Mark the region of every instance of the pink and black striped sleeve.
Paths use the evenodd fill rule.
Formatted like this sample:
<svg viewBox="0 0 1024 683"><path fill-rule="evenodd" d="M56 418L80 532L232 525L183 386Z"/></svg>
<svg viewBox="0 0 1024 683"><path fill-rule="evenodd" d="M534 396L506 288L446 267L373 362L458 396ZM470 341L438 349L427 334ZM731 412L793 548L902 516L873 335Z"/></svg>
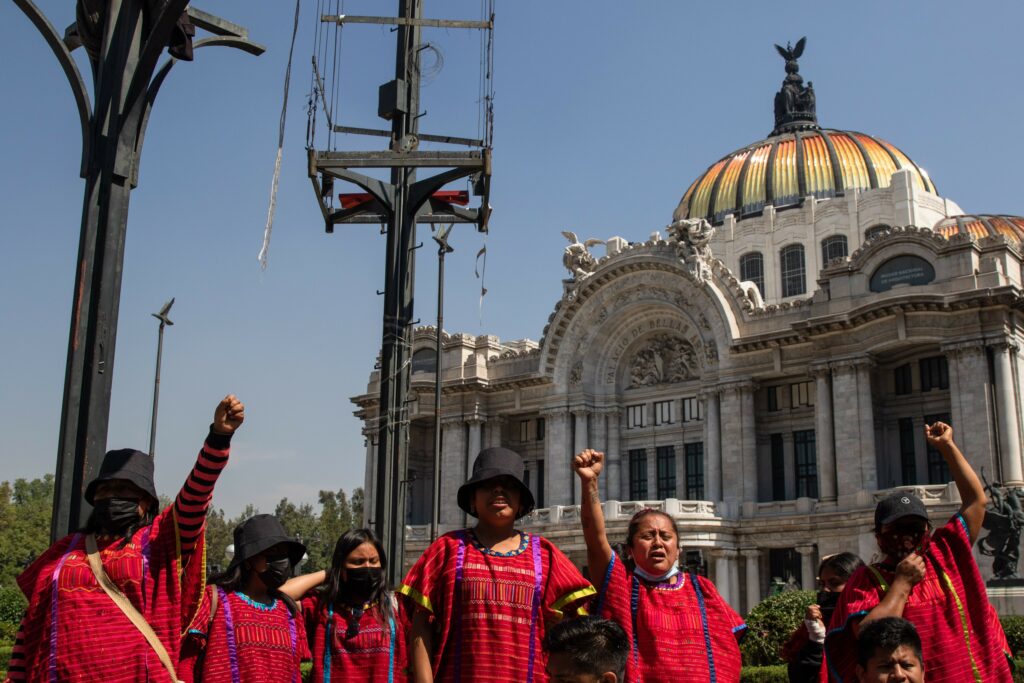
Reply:
<svg viewBox="0 0 1024 683"><path fill-rule="evenodd" d="M7 674L4 682L26 681L26 656L24 644L24 635L25 625L23 617L16 634L15 640L7 668Z"/></svg>
<svg viewBox="0 0 1024 683"><path fill-rule="evenodd" d="M180 547L183 561L191 555L202 535L207 513L212 497L214 486L229 457L231 435L216 433L211 429L192 469L177 496L174 503L177 525L180 536Z"/></svg>

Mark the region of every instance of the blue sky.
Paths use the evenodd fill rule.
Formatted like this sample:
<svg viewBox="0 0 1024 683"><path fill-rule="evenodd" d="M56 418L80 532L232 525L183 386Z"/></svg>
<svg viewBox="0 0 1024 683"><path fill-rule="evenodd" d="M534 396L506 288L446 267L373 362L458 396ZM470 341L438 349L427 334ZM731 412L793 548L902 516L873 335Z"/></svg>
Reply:
<svg viewBox="0 0 1024 683"><path fill-rule="evenodd" d="M473 258L486 239L467 226L456 226L447 267L446 329L537 340L560 293L562 235L567 228L584 237L642 239L663 228L691 180L726 153L764 137L772 127L772 98L785 73L772 45L808 36L800 72L815 85L821 125L867 132L897 145L930 172L940 191L970 212L1024 214L1019 168L1023 153L1020 31L1024 6L1014 2L715 3L498 0L495 57L496 114L491 233L487 237L486 297L480 310ZM304 0L296 47L283 170L268 270L257 263L269 193L294 3L208 0L196 6L242 24L269 49L259 58L216 47L197 51L195 63L176 65L156 104L130 209L108 446L144 448L148 441L157 324L150 315L172 296L177 298L165 344L157 451L157 488L171 495L188 469L218 398L234 391L248 404L248 418L217 491L215 503L234 515L249 501L268 511L280 497L314 502L318 489L361 486L365 446L348 397L363 392L379 343L384 239L374 226L342 226L326 235L305 172L304 136L317 3ZM40 476L54 468L83 185L77 176L80 142L73 100L56 62L33 27L10 2L0 5L0 78L8 101L1 114L0 321L0 479ZM479 44L469 32L430 31L426 36L444 55L443 69L424 86L422 132L475 135ZM394 35L379 27L354 26L342 34L338 119L351 125L375 126L376 86L392 77ZM426 323L435 317L436 249L418 251L416 315ZM427 16L478 18L480 1L426 2ZM71 2L37 0L57 27L73 21ZM348 1L345 14L390 14L398 3ZM340 139L339 150L367 143Z"/></svg>

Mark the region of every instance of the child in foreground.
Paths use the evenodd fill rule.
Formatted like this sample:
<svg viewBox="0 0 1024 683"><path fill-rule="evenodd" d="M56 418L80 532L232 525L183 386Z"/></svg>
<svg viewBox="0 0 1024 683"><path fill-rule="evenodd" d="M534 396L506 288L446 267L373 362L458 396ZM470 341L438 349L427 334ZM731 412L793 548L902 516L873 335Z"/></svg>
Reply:
<svg viewBox="0 0 1024 683"><path fill-rule="evenodd" d="M594 616L584 616L575 619L563 620L550 630L545 640L545 649L548 654L547 670L551 678L551 683L622 683L625 679L625 670L629 649L628 639L624 630L614 621Z"/></svg>
<svg viewBox="0 0 1024 683"><path fill-rule="evenodd" d="M430 545L410 571L398 591L414 610L408 642L412 679L415 683L488 681L542 683L548 680L542 641L549 627L566 615L575 615L595 591L557 547L544 538L515 529L515 522L534 508L534 497L522 480L524 466L519 454L504 448L487 448L475 460L471 478L458 490L458 507L478 520L476 526L446 534Z"/></svg>

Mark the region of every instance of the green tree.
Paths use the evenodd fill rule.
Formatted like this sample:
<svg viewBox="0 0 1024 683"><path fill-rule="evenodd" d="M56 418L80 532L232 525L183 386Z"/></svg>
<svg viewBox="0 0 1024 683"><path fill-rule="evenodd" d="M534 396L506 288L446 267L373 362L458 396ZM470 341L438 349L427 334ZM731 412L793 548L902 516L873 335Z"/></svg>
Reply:
<svg viewBox="0 0 1024 683"><path fill-rule="evenodd" d="M206 527L206 543L207 563L210 573L224 570L229 563L225 551L227 546L233 542L233 527L222 509L216 509L211 506L207 514Z"/></svg>
<svg viewBox="0 0 1024 683"><path fill-rule="evenodd" d="M18 479L12 484L5 482L0 483L0 586L13 586L15 577L33 560L51 545L49 537L54 485L54 476L49 474L40 479Z"/></svg>
<svg viewBox="0 0 1024 683"><path fill-rule="evenodd" d="M353 526L357 527L363 527L364 503L364 491L362 487L356 487L353 491L350 501L350 505L352 513Z"/></svg>
<svg viewBox="0 0 1024 683"><path fill-rule="evenodd" d="M786 591L766 599L754 607L746 619L747 633L741 644L744 665L774 665L782 663L780 653L782 646L801 623L807 606L815 601L816 593L812 591Z"/></svg>

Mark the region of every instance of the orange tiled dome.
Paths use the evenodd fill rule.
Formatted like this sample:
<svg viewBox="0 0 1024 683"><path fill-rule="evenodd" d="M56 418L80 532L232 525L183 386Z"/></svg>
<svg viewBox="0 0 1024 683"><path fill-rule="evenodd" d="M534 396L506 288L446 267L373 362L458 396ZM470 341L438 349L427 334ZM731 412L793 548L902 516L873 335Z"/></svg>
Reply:
<svg viewBox="0 0 1024 683"><path fill-rule="evenodd" d="M948 239L958 233L966 233L978 238L1001 235L1005 236L1018 243L1024 243L1024 218L1015 216L1003 215L960 215L942 219L932 229Z"/></svg>
<svg viewBox="0 0 1024 683"><path fill-rule="evenodd" d="M930 177L899 149L887 142L862 133L827 129L816 129L783 133L749 145L726 156L714 164L691 184L674 213L674 219L703 218L719 224L730 212L740 218L761 213L765 205L772 203L777 210L798 206L803 197L829 198L841 195L850 188L868 189L889 187L892 173L905 168L911 169L915 182L920 189L937 194Z"/></svg>

